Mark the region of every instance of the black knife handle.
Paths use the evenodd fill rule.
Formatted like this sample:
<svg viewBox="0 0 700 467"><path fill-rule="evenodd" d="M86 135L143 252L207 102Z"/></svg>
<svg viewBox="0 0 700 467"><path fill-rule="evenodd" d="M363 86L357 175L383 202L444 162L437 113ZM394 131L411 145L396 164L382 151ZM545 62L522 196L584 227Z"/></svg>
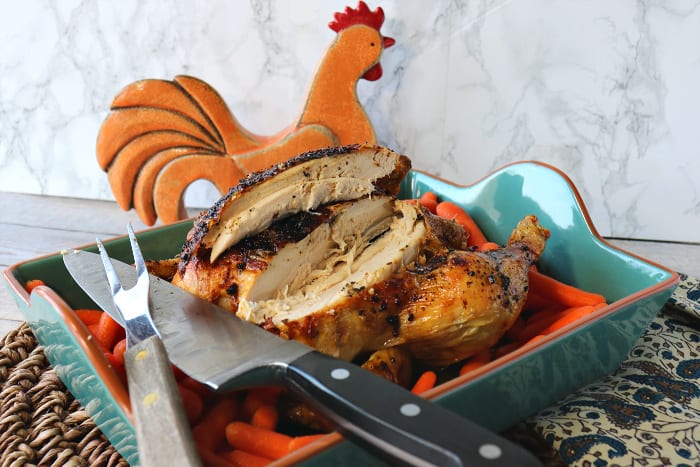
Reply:
<svg viewBox="0 0 700 467"><path fill-rule="evenodd" d="M340 431L367 446L380 455L412 465L483 466L538 466L542 465L531 453L494 433L395 384L357 366L313 351L290 363L287 368L288 382L322 412L337 423Z"/></svg>

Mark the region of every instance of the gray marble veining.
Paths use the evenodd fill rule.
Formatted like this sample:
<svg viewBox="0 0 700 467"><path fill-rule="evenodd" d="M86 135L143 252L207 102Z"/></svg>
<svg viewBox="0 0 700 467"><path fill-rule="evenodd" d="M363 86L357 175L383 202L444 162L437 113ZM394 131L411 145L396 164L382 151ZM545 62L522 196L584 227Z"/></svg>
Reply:
<svg viewBox="0 0 700 467"><path fill-rule="evenodd" d="M377 82L360 81L357 92L375 127L380 142L411 156L416 167L462 184L474 182L495 168L516 160L533 159L552 164L567 173L576 184L599 232L608 236L700 242L700 10L696 1L606 0L434 1L369 1L370 8L382 5L387 19L381 31L398 41L382 58L384 76ZM233 2L221 0L199 3L181 0L24 2L5 5L0 25L0 190L102 199L113 198L106 177L95 161L95 138L113 97L125 85L143 78L168 78L185 73L204 79L220 92L244 127L259 134L275 134L297 118L311 77L335 33L326 27L334 12L356 2L267 1ZM187 191L187 203L206 206L217 196L210 185L198 182Z"/></svg>

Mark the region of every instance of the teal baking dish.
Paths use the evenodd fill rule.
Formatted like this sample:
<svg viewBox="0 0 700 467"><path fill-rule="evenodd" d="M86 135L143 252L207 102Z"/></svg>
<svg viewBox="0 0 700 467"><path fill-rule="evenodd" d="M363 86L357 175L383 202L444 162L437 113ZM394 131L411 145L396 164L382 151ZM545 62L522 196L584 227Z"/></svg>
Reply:
<svg viewBox="0 0 700 467"><path fill-rule="evenodd" d="M535 214L552 233L538 267L541 271L567 283L605 296L609 304L581 320L520 348L470 373L452 379L427 392L426 396L492 430L499 431L548 406L570 392L614 370L624 359L649 322L660 310L680 279L675 272L609 245L597 233L577 190L567 176L556 168L537 162L524 161L510 164L469 186L461 186L418 171L411 171L402 184L400 197L415 198L427 191L433 191L441 198L455 202L468 210L490 240L503 244L516 223L527 214ZM60 377L130 464L138 461L126 390L71 309L95 306L71 279L63 265L61 253L20 263L8 268L4 274L12 294ZM336 434L331 434L282 460L277 464L340 465L377 464L378 460ZM145 256L152 259L170 258L178 253L192 222L184 222L139 232L138 237ZM112 256L125 260L130 259L130 247L125 236L105 242ZM39 287L29 296L22 286L29 279L42 279L49 287ZM94 245L77 247L94 250Z"/></svg>

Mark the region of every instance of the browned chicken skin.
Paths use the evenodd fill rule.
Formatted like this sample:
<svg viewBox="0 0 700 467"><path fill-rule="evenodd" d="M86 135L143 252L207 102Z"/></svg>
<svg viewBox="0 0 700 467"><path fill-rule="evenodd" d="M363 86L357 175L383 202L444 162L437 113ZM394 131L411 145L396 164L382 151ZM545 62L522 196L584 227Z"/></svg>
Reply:
<svg viewBox="0 0 700 467"><path fill-rule="evenodd" d="M415 358L436 366L445 366L467 358L495 344L513 324L522 310L527 296L529 267L536 262L543 250L548 232L539 225L535 216L528 216L521 221L513 232L505 248L483 252L458 250L450 252L447 256L433 259L431 263L410 269L405 273L408 281L416 283L417 287L399 313L399 330L394 338L387 345L405 344Z"/></svg>

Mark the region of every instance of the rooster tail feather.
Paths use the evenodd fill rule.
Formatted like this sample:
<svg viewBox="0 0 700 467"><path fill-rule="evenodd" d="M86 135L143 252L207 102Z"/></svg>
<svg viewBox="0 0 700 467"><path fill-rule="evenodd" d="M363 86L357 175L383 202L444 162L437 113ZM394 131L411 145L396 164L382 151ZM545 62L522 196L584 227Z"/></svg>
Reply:
<svg viewBox="0 0 700 467"><path fill-rule="evenodd" d="M253 150L259 148L265 138L254 134L244 129L230 111L228 107L218 92L205 82L196 78L184 75L180 75L175 77L175 81L195 101L212 126L213 130L217 133L223 144L228 155Z"/></svg>
<svg viewBox="0 0 700 467"><path fill-rule="evenodd" d="M116 200L123 209L135 207L142 220L150 226L156 221L156 211L153 201L153 192L159 171L179 157L187 157L189 171L181 170L177 173L184 178L181 183L174 183L184 189L195 180L190 173L212 182L223 192L229 187L224 182L234 185L243 174L228 155L236 152L258 147L260 143L254 136L242 129L218 93L203 81L187 76L177 76L174 81L150 79L136 82L125 87L113 100L110 112L104 121L97 137L97 162L106 171ZM170 190L173 200L159 200L163 212L180 211L181 195ZM173 208L165 207L169 202Z"/></svg>
<svg viewBox="0 0 700 467"><path fill-rule="evenodd" d="M118 157L113 159L111 164L108 168L108 178L115 198L122 209L127 210L133 207L134 193L134 188L137 178L142 177L144 173L143 168L151 159L157 159L162 152L171 149L177 153L188 154L194 152L211 152L210 148L202 141L184 133L173 130L155 130L138 136L120 150Z"/></svg>

